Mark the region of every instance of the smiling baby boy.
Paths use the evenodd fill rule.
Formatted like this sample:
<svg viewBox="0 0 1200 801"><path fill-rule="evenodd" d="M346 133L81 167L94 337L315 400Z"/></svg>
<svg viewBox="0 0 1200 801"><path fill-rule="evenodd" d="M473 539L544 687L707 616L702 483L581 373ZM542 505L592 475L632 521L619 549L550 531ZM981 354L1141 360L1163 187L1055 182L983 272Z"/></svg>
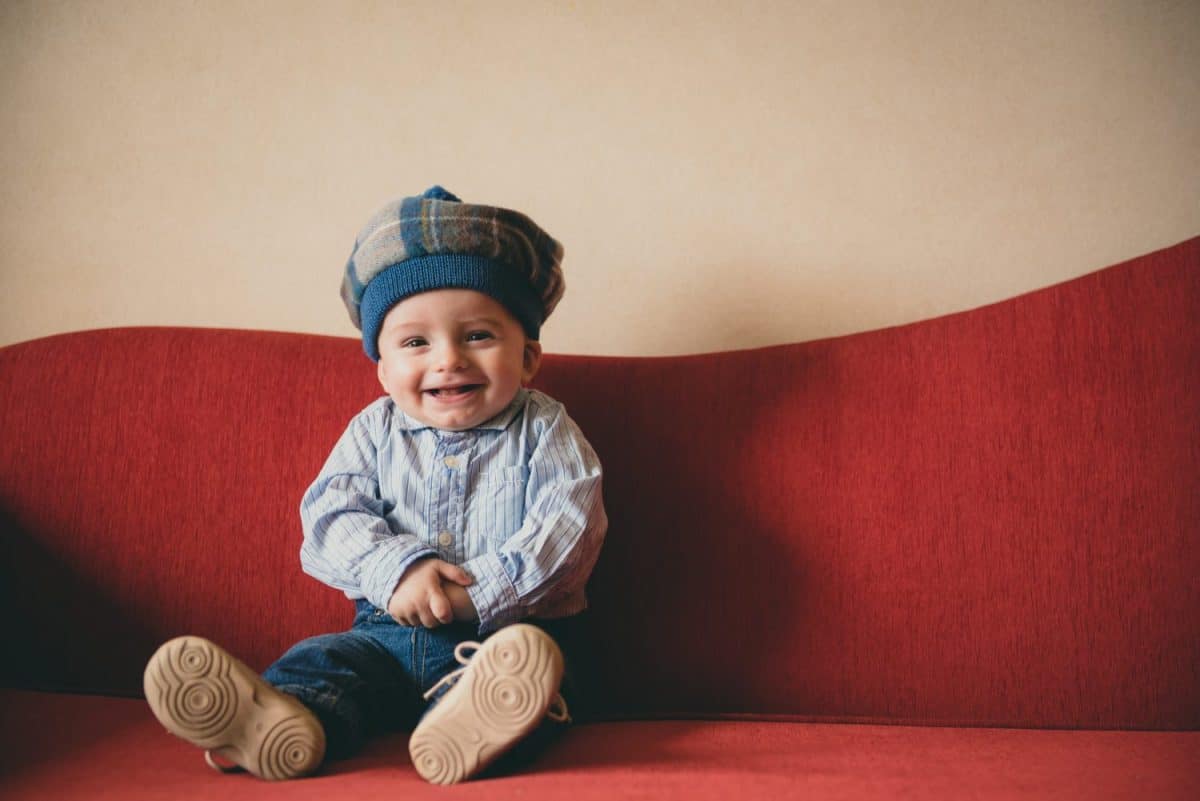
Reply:
<svg viewBox="0 0 1200 801"><path fill-rule="evenodd" d="M464 203L438 186L421 195L393 201L374 215L357 237L341 291L385 394L353 418L301 503L303 570L352 599L356 614L351 630L303 639L259 676L220 647L200 637L179 637L161 646L146 668L145 687L150 707L168 730L205 750L209 764L221 770L242 769L266 779L294 778L315 772L325 759L353 754L373 734L412 729L408 750L417 772L431 782L453 783L476 775L547 721L566 722L570 667L588 580L607 529L598 458L560 403L526 386L541 366L540 327L562 296L561 246L526 216L512 210ZM220 699L221 719L194 714L201 696Z"/></svg>

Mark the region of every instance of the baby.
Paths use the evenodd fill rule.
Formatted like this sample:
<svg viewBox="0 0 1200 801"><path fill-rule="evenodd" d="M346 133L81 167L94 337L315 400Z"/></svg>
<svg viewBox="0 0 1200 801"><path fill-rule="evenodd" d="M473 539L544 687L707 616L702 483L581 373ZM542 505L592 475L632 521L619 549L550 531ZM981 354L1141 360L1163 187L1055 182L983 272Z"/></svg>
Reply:
<svg viewBox="0 0 1200 801"><path fill-rule="evenodd" d="M541 365L540 327L562 296L561 246L525 215L505 209L464 203L438 186L421 195L392 202L376 213L357 236L341 292L386 394L353 419L300 504L305 533L300 558L305 571L354 600L356 615L351 630L308 638L290 649L260 676L218 646L200 637L178 637L159 648L145 670L145 692L153 712L169 731L206 750L206 760L217 770L243 770L269 780L314 773L324 759L351 755L374 733L412 728L409 749L414 767L428 782L453 783L474 776L540 727L566 723L573 648L586 602L584 591L607 529L598 458L559 402L526 387Z"/></svg>

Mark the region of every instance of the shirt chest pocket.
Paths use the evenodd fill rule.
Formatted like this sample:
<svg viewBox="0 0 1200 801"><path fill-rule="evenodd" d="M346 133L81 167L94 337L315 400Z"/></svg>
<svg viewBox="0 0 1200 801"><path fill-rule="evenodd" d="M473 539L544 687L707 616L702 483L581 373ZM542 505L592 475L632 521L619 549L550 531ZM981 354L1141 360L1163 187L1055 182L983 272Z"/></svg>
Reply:
<svg viewBox="0 0 1200 801"><path fill-rule="evenodd" d="M529 477L529 469L523 466L492 468L480 474L468 498L467 511L468 526L484 541L495 543L503 542L519 529L524 519L526 493Z"/></svg>

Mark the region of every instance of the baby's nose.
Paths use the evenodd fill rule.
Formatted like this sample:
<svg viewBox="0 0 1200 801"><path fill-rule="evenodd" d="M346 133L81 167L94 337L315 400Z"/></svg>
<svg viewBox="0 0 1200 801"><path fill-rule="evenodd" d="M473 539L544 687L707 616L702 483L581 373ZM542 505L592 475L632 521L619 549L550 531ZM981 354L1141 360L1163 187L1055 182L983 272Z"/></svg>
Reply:
<svg viewBox="0 0 1200 801"><path fill-rule="evenodd" d="M446 370L459 369L465 365L465 356L462 348L455 343L448 343L439 348L436 353L436 366L440 369Z"/></svg>

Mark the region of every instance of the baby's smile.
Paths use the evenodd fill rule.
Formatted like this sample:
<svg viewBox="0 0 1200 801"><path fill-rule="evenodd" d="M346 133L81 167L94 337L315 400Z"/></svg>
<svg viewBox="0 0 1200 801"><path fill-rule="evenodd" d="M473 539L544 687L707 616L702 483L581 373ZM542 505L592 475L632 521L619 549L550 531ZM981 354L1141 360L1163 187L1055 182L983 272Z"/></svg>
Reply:
<svg viewBox="0 0 1200 801"><path fill-rule="evenodd" d="M454 386L428 389L424 391L436 398L444 398L448 399L460 397L468 395L482 388L483 384L465 384Z"/></svg>

